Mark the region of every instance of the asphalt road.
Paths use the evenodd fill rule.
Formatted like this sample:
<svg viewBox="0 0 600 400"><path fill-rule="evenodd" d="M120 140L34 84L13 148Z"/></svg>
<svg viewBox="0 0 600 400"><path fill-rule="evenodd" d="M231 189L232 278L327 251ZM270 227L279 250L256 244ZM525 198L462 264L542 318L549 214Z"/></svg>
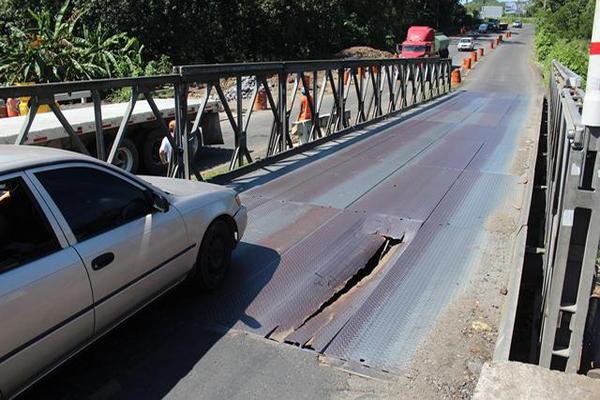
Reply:
<svg viewBox="0 0 600 400"><path fill-rule="evenodd" d="M535 78L526 58L533 31L529 28L485 57L452 96L402 117L395 118L270 167L271 174L263 171L233 182L251 211L247 234L234 254L234 263L224 287L216 293L199 294L189 287L180 287L145 309L30 389L22 399L142 399L169 398L186 399L282 399L421 397L415 376L401 379L447 306L466 294L483 261L488 244L498 240L495 216L518 221L519 211L514 205L523 189L519 176L525 171L515 167L521 133L528 124L534 106ZM336 289L365 265L387 237L402 238L367 278L328 305ZM432 374L450 368L453 350L442 341L430 356ZM349 376L345 369L361 375L394 378L379 391L360 386L371 380ZM456 321L446 327L447 334L461 336L466 328ZM510 258L498 261L504 270L510 269ZM458 379L462 379L466 365L456 366ZM436 352L450 358L436 359ZM463 354L453 354L460 363ZM455 383L441 382L440 387Z"/></svg>
<svg viewBox="0 0 600 400"><path fill-rule="evenodd" d="M460 51L457 49L457 45L461 37L450 37L449 55L452 60L453 66L461 67L463 63L463 59L470 56L470 52L466 51ZM477 35L475 38L475 50L482 48L484 49L484 54L490 53L490 45L491 41L495 39L500 33L492 33L488 34Z"/></svg>

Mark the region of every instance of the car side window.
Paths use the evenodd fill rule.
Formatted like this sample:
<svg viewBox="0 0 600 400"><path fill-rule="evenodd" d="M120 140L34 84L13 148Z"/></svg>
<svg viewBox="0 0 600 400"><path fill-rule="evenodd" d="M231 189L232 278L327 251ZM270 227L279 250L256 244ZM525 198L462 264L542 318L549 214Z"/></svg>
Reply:
<svg viewBox="0 0 600 400"><path fill-rule="evenodd" d="M49 223L23 179L18 177L0 181L0 273L38 259L61 249L59 242Z"/></svg>
<svg viewBox="0 0 600 400"><path fill-rule="evenodd" d="M94 168L80 167L67 167L35 173L35 175L49 194L63 215L78 241L82 241L99 234L149 214L151 209L146 193L141 189L112 174Z"/></svg>

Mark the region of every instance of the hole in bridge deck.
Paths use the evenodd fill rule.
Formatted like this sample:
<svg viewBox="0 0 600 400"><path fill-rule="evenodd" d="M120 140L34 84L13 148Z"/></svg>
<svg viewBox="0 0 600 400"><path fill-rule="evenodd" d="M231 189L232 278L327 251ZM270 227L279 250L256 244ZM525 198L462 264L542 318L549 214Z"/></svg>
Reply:
<svg viewBox="0 0 600 400"><path fill-rule="evenodd" d="M354 274L351 278L346 281L345 285L338 290L313 313L306 318L296 330L301 328L314 318L336 303L343 297L359 287L359 284L368 279L388 261L394 253L395 247L403 241L403 237L397 239L384 236L386 241L378 248L365 265ZM301 347L311 349L311 339Z"/></svg>

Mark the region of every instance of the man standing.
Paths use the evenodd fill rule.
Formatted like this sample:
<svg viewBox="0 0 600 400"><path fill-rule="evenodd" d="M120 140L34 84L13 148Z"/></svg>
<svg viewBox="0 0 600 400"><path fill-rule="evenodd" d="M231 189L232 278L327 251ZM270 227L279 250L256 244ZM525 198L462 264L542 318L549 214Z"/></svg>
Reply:
<svg viewBox="0 0 600 400"><path fill-rule="evenodd" d="M299 142L302 144L307 140L309 134L312 127L312 115L306 90L303 87L302 90L300 100L300 112L298 116L297 120L293 125L290 134L291 134L292 142L295 144Z"/></svg>
<svg viewBox="0 0 600 400"><path fill-rule="evenodd" d="M171 143L166 135L162 140L159 150L159 156L161 161L164 166L170 164L172 157L172 152L173 154ZM169 133L173 138L176 127L176 123L175 120L171 120L169 124Z"/></svg>

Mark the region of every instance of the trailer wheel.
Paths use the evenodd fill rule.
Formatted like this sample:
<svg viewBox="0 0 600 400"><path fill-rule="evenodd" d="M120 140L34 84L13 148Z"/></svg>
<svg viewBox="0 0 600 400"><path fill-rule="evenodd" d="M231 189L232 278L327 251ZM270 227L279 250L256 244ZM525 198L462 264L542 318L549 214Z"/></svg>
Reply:
<svg viewBox="0 0 600 400"><path fill-rule="evenodd" d="M142 159L146 173L153 175L164 175L166 171L166 166L162 164L159 155L159 150L161 142L164 137L164 131L161 129L155 129L146 135L143 140L141 145Z"/></svg>
<svg viewBox="0 0 600 400"><path fill-rule="evenodd" d="M125 137L122 141L121 145L118 149L113 162L114 165L126 171L133 173L137 173L139 165L139 153L133 141ZM107 148L110 149L112 146L112 140Z"/></svg>

